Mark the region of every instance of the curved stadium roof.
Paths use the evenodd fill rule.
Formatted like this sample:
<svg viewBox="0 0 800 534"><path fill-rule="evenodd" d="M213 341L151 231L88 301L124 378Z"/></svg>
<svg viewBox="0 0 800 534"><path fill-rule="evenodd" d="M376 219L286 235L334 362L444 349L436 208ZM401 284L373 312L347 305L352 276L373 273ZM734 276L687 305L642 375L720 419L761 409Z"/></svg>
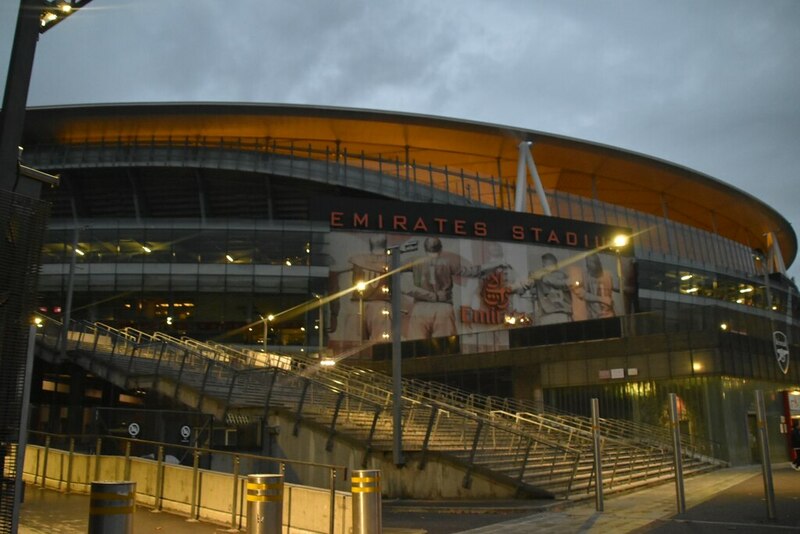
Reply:
<svg viewBox="0 0 800 534"><path fill-rule="evenodd" d="M607 146L520 128L421 115L326 107L268 104L161 103L157 104L119 104L32 108L27 113L24 141L27 146L51 143L67 144L119 140L148 142L153 139L218 137L225 138L259 138L296 143L323 151L337 142L351 153L397 158L441 168L460 169L486 177L498 177L505 182L515 184L519 141L531 141L534 159L546 190L556 190L622 206L672 220L716 233L754 248L766 249L764 234L771 231L777 236L786 264L791 264L797 254L797 238L789 222L774 209L747 193L707 175L662 160Z"/></svg>

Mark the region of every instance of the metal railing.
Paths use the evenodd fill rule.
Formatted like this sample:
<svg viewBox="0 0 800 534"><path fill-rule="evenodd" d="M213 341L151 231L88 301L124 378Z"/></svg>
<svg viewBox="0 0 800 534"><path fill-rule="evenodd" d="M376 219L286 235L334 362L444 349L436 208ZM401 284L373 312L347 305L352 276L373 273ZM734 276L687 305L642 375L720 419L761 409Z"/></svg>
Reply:
<svg viewBox="0 0 800 534"><path fill-rule="evenodd" d="M230 410L284 408L296 417L293 432L297 433L302 422L308 420L327 426L329 433L328 448L339 431L360 438L365 446L364 465L373 449L387 446L391 432L391 395L381 387L373 388L362 381L356 388L351 381L340 380L341 375L327 375L323 372L311 372L311 364L301 359L293 359L292 364L276 367L266 366L255 357L232 349L223 350L210 344L177 339L163 334L147 334L130 329L118 330L103 324L73 323L66 336L61 335L62 323L46 318L41 325L40 342L60 352L63 339L65 351L87 357L84 365L99 373L98 365L104 366L107 378L113 371L123 376L126 383L135 378L170 378L171 395L177 397L181 388L190 388L196 395L197 408L201 409L205 400L215 399L227 415ZM504 421L494 420L462 406L404 395L403 434L406 449L419 451L423 467L429 452L448 454L464 463L466 468L463 486L470 487L474 468L484 467L519 483L535 479L540 487L552 487L557 492L568 496L581 458L580 450L523 431ZM497 460L502 460L503 469L496 469Z"/></svg>
<svg viewBox="0 0 800 534"><path fill-rule="evenodd" d="M335 522L335 498L337 481L345 491L349 468L343 466L220 450L216 449L115 436L88 434L57 434L29 430L29 445L38 445L44 448L42 461L37 460L34 465L33 484L46 488L48 480L50 452L54 450L67 451L67 465L59 467L57 477L50 477L51 484L57 484L57 488L69 494L78 481L73 468L75 454L83 453L94 456L83 484L101 479L101 456L120 456L125 458L122 479L136 481L136 471L131 470L131 459L136 458L156 462L156 482L154 486L154 509L160 511L164 500L164 490L167 483L164 466L169 462L167 452L183 451L192 461L191 501L189 519L200 520L201 500L201 478L199 474L202 458L210 460L213 456L225 458L231 467L230 472L232 476L230 522L231 529L240 530L245 511L242 503L246 478L241 472L243 460L258 464L262 473L264 464L274 466L278 473L285 476L286 466L327 471L329 484L325 489L329 492L329 532L333 534Z"/></svg>
<svg viewBox="0 0 800 534"><path fill-rule="evenodd" d="M381 153L349 152L346 146L338 150L328 145L290 142L286 145L273 139L246 137L231 138L219 137L194 137L188 138L154 137L146 140L134 139L77 143L69 145L39 145L31 148L31 161L43 168L54 166L61 168L126 165L133 161L166 163L175 162L182 166L190 162L224 168L278 173L289 176L307 178L328 183L339 183L367 190L373 190L403 198L425 201L436 200L451 204L494 206L501 206L504 199L513 198L513 184L461 168L438 167L393 153Z"/></svg>

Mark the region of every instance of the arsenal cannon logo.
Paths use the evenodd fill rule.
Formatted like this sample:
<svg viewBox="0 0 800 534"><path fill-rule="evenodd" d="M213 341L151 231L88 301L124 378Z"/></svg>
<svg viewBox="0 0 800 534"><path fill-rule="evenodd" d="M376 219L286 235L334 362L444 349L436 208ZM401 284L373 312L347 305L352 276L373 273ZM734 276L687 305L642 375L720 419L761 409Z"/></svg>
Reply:
<svg viewBox="0 0 800 534"><path fill-rule="evenodd" d="M790 357L788 340L786 335L780 331L773 331L773 343L775 354L779 367L783 374L787 374L788 373Z"/></svg>

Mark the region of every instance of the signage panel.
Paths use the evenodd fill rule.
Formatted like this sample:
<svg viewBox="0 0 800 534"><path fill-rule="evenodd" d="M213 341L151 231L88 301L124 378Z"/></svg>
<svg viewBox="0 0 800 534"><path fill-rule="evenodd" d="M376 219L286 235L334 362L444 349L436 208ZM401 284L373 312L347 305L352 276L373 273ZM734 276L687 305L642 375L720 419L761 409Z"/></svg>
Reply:
<svg viewBox="0 0 800 534"><path fill-rule="evenodd" d="M605 244L627 229L548 217L472 208L353 199L326 199L318 204L332 226L324 251L331 260L328 294L332 295L359 285L363 288L330 303L329 341L331 349L340 350L391 340L391 301L387 248L396 248L401 254L402 340L413 340L461 336L462 351L508 348L508 328L551 324L612 317L623 313L635 298L636 286L629 257L612 252Z"/></svg>
<svg viewBox="0 0 800 534"><path fill-rule="evenodd" d="M390 201L347 197L323 197L313 200L311 205L312 217L329 222L331 230L362 231L448 236L489 241L501 241L588 250L610 245L615 235L630 234L630 229L581 221L494 209L476 208L435 204ZM630 254L630 246L619 251L624 255Z"/></svg>

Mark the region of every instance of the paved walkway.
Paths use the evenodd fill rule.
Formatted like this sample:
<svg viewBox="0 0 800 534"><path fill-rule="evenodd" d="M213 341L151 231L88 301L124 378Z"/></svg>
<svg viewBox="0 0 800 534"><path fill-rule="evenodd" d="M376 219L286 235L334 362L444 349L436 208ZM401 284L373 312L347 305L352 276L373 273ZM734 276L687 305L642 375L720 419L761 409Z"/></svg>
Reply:
<svg viewBox="0 0 800 534"><path fill-rule="evenodd" d="M768 520L760 466L750 466L726 469L685 479L686 513L678 516L676 492L674 482L624 495L612 496L605 499L603 512L596 512L594 500L564 504L536 514L461 532L472 534L502 534L608 532L620 533L667 532L727 532L734 530L750 533L800 532L800 474L792 470L787 464L783 466L772 466L776 499L776 520Z"/></svg>
<svg viewBox="0 0 800 534"><path fill-rule="evenodd" d="M596 512L593 498L579 501L515 501L511 503L440 503L393 505L388 501L384 506L384 522L385 532L445 534L460 532L466 534L503 534L605 532L624 533L684 533L688 532L717 533L736 531L751 533L776 534L786 532L800 532L800 474L792 470L787 464L772 467L776 499L776 519L768 520L760 466L750 466L724 469L685 480L686 513L678 515L674 482L628 494L607 496L603 512ZM21 512L20 534L85 533L88 525L88 496L70 495L28 486ZM154 513L139 505L135 518L136 532L211 534L226 531L224 526L187 522L185 518L167 513Z"/></svg>

